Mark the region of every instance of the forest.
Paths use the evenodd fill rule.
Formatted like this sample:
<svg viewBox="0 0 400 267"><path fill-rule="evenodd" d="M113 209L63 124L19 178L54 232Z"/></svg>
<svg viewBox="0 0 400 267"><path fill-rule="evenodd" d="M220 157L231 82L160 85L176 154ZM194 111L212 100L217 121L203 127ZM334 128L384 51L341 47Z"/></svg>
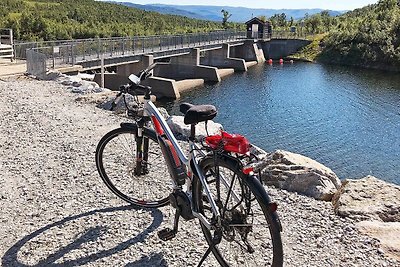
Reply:
<svg viewBox="0 0 400 267"><path fill-rule="evenodd" d="M374 4L348 12L340 16L332 16L326 11L295 21L291 18L286 18L285 14L277 14L268 19L272 24L274 29L287 29L291 26L295 26L297 30L312 34L314 35L314 40L310 45L298 53L295 57L304 57L309 60L315 60L321 62L345 65L349 65L400 71L400 0L381 0L376 4Z"/></svg>
<svg viewBox="0 0 400 267"><path fill-rule="evenodd" d="M171 15L162 15L158 13L145 11L133 8L129 8L121 5L90 0L0 0L0 28L12 28L14 33L14 39L22 41L59 40L70 39L103 37L157 35L202 32L223 29L222 23L192 19L186 17ZM229 28L244 27L239 24L229 23Z"/></svg>
<svg viewBox="0 0 400 267"><path fill-rule="evenodd" d="M374 67L375 68L383 69L400 70L400 1L396 0L381 0L377 4L369 6L349 12L339 17L338 23L321 42L322 51L318 58L319 61L325 62L349 65Z"/></svg>
<svg viewBox="0 0 400 267"><path fill-rule="evenodd" d="M221 14L221 22L206 21L173 15L164 15L116 4L91 0L0 0L0 28L13 28L15 39L19 41L39 41L102 37L160 35L203 32L226 29L245 30L244 24L228 22L231 14ZM277 14L270 17L261 16L260 19L270 21L274 31L287 31L294 27L297 32L314 35L316 39L304 54L313 54L311 58L322 62L400 70L400 0L380 0L378 3L348 12L340 16L332 16L326 11L297 20L287 17L285 13Z"/></svg>

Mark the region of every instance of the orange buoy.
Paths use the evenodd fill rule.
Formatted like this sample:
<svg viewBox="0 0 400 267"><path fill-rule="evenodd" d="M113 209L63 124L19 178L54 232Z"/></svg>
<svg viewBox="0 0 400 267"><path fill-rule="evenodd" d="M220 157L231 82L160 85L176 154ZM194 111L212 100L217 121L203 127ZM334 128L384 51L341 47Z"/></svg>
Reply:
<svg viewBox="0 0 400 267"><path fill-rule="evenodd" d="M284 62L282 58L279 60L280 65L281 64L285 63Z"/></svg>
<svg viewBox="0 0 400 267"><path fill-rule="evenodd" d="M268 64L272 65L273 64L273 60L271 59L269 59L268 62Z"/></svg>

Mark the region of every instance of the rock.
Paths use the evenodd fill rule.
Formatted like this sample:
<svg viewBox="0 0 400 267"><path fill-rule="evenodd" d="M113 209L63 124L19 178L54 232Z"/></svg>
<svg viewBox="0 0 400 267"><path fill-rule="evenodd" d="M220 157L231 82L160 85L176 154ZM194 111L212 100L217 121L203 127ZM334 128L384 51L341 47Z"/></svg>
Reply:
<svg viewBox="0 0 400 267"><path fill-rule="evenodd" d="M103 109L107 110L111 110L112 105L116 98L118 92L109 90L110 89L101 88L103 92L96 94L92 94L84 97L80 97L75 100L78 101L88 103L95 103L97 107ZM121 114L126 112L126 108L125 103L123 98L119 98L121 99L115 104L117 104L112 110L115 114ZM134 109L138 106L133 96L126 93L125 99L130 109ZM140 104L144 101L143 96L136 96ZM159 107L159 109L163 116L169 115L165 109L165 115ZM156 99L156 97L152 95L151 100L153 103Z"/></svg>
<svg viewBox="0 0 400 267"><path fill-rule="evenodd" d="M250 153L254 155L259 159L261 160L261 159L265 158L268 154L269 153L259 147L253 144L251 144L250 151Z"/></svg>
<svg viewBox="0 0 400 267"><path fill-rule="evenodd" d="M165 108L161 107L158 108L158 109L161 114L164 118L166 120L168 120L170 116L168 112Z"/></svg>
<svg viewBox="0 0 400 267"><path fill-rule="evenodd" d="M361 179L354 180L350 179L345 180L333 199L334 208L336 213L342 216L347 216L359 220L372 219L387 222L400 222L400 186L388 183L372 176L368 176Z"/></svg>
<svg viewBox="0 0 400 267"><path fill-rule="evenodd" d="M82 79L83 80L89 81L93 81L94 79L95 74L80 73L79 72L76 76Z"/></svg>
<svg viewBox="0 0 400 267"><path fill-rule="evenodd" d="M379 240L384 253L389 257L393 258L400 261L400 222L391 222L369 221L363 221L356 224L359 231L371 237Z"/></svg>
<svg viewBox="0 0 400 267"><path fill-rule="evenodd" d="M98 93L103 92L104 88L100 88L98 84L94 82L81 80L83 81L78 82L76 81L72 83L72 88L70 87L67 89L72 89L70 90L74 93L85 94L94 93Z"/></svg>
<svg viewBox="0 0 400 267"><path fill-rule="evenodd" d="M52 71L50 71L46 73L44 77L42 77L42 80L55 80L61 77L62 75L62 73L58 71L54 70Z"/></svg>
<svg viewBox="0 0 400 267"><path fill-rule="evenodd" d="M164 222L172 222L175 214L170 208L154 209L134 209L117 198L100 180L93 158L99 139L122 121L120 116L113 116L110 112L94 108L92 104L77 103L75 99L79 98L88 101L102 97L106 98L107 93L74 95L63 86L52 81L39 81L28 78L23 80L9 80L5 83L0 83L3 103L0 107L2 122L0 126L0 196L0 232L1 240L0 251L2 266L21 266L30 265L51 266L56 261L59 266L80 265L119 266L166 266L171 267L196 266L208 246L197 220L181 221L179 228L180 234L168 242L160 242L153 230L163 226ZM295 193L268 186L267 190L273 201L279 203L278 212L282 220L282 233L285 267L320 266L366 266L371 267L400 266L400 262L383 256L377 240L359 233L352 219L339 217L334 214L331 203L320 201ZM171 185L166 164L152 154L151 158L155 160L150 173L152 192L155 196L169 196ZM268 233L256 226L253 233L260 238L252 239L251 246L257 249L251 256L250 266L264 266L270 255L261 253L263 248L268 249L262 237ZM118 171L125 171L120 168L126 162L118 160L109 162ZM208 256L206 266L220 266L214 256ZM71 249L71 242L78 245ZM109 254L117 250L119 255ZM246 265L240 261L237 265Z"/></svg>
<svg viewBox="0 0 400 267"><path fill-rule="evenodd" d="M330 201L341 184L340 180L332 170L316 161L304 156L297 154L281 150L277 150L271 155L272 159L267 166L262 171L262 178L267 184L276 186L289 191L294 191L312 197L316 199Z"/></svg>
<svg viewBox="0 0 400 267"><path fill-rule="evenodd" d="M178 139L187 139L190 135L190 125L185 125L184 122L184 117L182 116L171 116L167 121L168 124L172 131ZM208 121L207 123L207 127L209 135L212 135L219 134L222 129L223 131L223 128L221 124L213 122L214 121ZM207 133L205 127L205 122L201 122L196 125L196 139L200 141L201 140L207 136Z"/></svg>
<svg viewBox="0 0 400 267"><path fill-rule="evenodd" d="M61 76L55 80L63 85L67 86L71 86L75 83L79 83L83 80L82 79L76 76Z"/></svg>
<svg viewBox="0 0 400 267"><path fill-rule="evenodd" d="M82 81L75 81L73 82L72 83L73 88L74 87L78 87L82 86Z"/></svg>
<svg viewBox="0 0 400 267"><path fill-rule="evenodd" d="M60 82L62 85L68 86L72 85L72 81L71 81L67 79L68 80L64 80Z"/></svg>
<svg viewBox="0 0 400 267"><path fill-rule="evenodd" d="M126 112L126 108L125 101L129 108L132 109L136 109L138 105L137 104L134 97L132 95L128 94L125 95L125 99L124 101L124 97L121 97L114 108L113 107L113 112L117 114L124 113ZM114 98L109 101L109 110L110 110L112 102L116 99Z"/></svg>

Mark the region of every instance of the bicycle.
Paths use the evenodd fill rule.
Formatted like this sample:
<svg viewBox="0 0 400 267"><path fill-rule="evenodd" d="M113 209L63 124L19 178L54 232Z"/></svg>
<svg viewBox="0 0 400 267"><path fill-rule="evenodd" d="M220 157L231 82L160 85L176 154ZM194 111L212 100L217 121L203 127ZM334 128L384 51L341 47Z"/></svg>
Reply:
<svg viewBox="0 0 400 267"><path fill-rule="evenodd" d="M164 241L173 239L177 235L180 216L186 220L198 219L208 247L198 265L200 267L211 252L221 266L248 266L283 266L283 251L280 233L282 229L277 212L277 205L271 201L260 180L260 166L257 162L257 158L250 153L250 144L242 135L232 135L222 131L219 135L207 136L201 143L195 142L196 124L213 119L218 113L213 105L195 105L184 103L180 105L180 111L184 114L184 123L192 125L189 140L189 153L187 157L163 117L150 99L151 87L140 84L150 75L153 65L137 76L129 75L130 83L121 87L113 106L123 97L128 111L128 115L135 118L134 123L121 123L120 127L109 132L100 141L96 150L96 165L101 178L110 190L120 198L137 207L148 208L156 208L170 204L175 210L173 229L167 228L158 232L158 237ZM135 105L131 108L125 100L126 93L135 97ZM139 103L136 95L140 89L144 94L143 103Z"/></svg>

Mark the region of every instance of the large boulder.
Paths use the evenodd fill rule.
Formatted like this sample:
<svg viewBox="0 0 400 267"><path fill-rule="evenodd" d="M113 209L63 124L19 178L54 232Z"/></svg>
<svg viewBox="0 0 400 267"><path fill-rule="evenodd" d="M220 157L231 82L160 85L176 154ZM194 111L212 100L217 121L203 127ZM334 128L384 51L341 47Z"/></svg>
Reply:
<svg viewBox="0 0 400 267"><path fill-rule="evenodd" d="M333 199L334 208L336 213L342 216L347 216L357 220L365 220L370 219L387 222L400 222L400 186L388 183L372 176L368 176L361 179L354 180L350 179L345 180Z"/></svg>
<svg viewBox="0 0 400 267"><path fill-rule="evenodd" d="M185 140L186 139L190 136L190 132L191 126L189 125L184 124L184 117L182 116L170 116L167 121L168 124L175 136L179 139ZM219 134L222 129L223 131L223 128L221 124L213 122L214 121L208 121L207 124L207 128L209 135L212 135ZM205 122L201 122L196 125L196 140L200 141L201 140L208 135L205 126Z"/></svg>
<svg viewBox="0 0 400 267"><path fill-rule="evenodd" d="M144 100L144 96L139 96L135 97L129 94L125 94L125 101L123 97L119 98L119 101L116 102L116 106L112 107L113 104L116 99L117 92L109 90L109 88L107 92L96 94L89 95L88 97L76 99L80 101L91 102L96 103L98 107L107 110L111 110L116 114L125 114L127 110L126 105L127 103L129 110L137 110L138 106L137 99L142 104ZM169 114L165 110L166 116L164 112L165 108L160 111L164 118ZM153 94L151 97L151 101L156 101L156 98Z"/></svg>
<svg viewBox="0 0 400 267"><path fill-rule="evenodd" d="M266 184L271 185L290 191L294 191L314 198L320 200L330 201L340 186L342 184L336 174L329 168L307 157L297 154L281 150L277 150L270 155L268 164L262 171L262 179Z"/></svg>
<svg viewBox="0 0 400 267"><path fill-rule="evenodd" d="M69 90L74 93L81 94L100 93L104 91L109 89L100 88L98 84L94 82L82 80L78 82L74 82L71 84L73 85L68 87Z"/></svg>
<svg viewBox="0 0 400 267"><path fill-rule="evenodd" d="M400 261L400 222L392 222L370 221L363 221L356 223L356 226L360 232L369 236L377 239L380 241L380 245L382 249L386 256L396 259L398 261Z"/></svg>

